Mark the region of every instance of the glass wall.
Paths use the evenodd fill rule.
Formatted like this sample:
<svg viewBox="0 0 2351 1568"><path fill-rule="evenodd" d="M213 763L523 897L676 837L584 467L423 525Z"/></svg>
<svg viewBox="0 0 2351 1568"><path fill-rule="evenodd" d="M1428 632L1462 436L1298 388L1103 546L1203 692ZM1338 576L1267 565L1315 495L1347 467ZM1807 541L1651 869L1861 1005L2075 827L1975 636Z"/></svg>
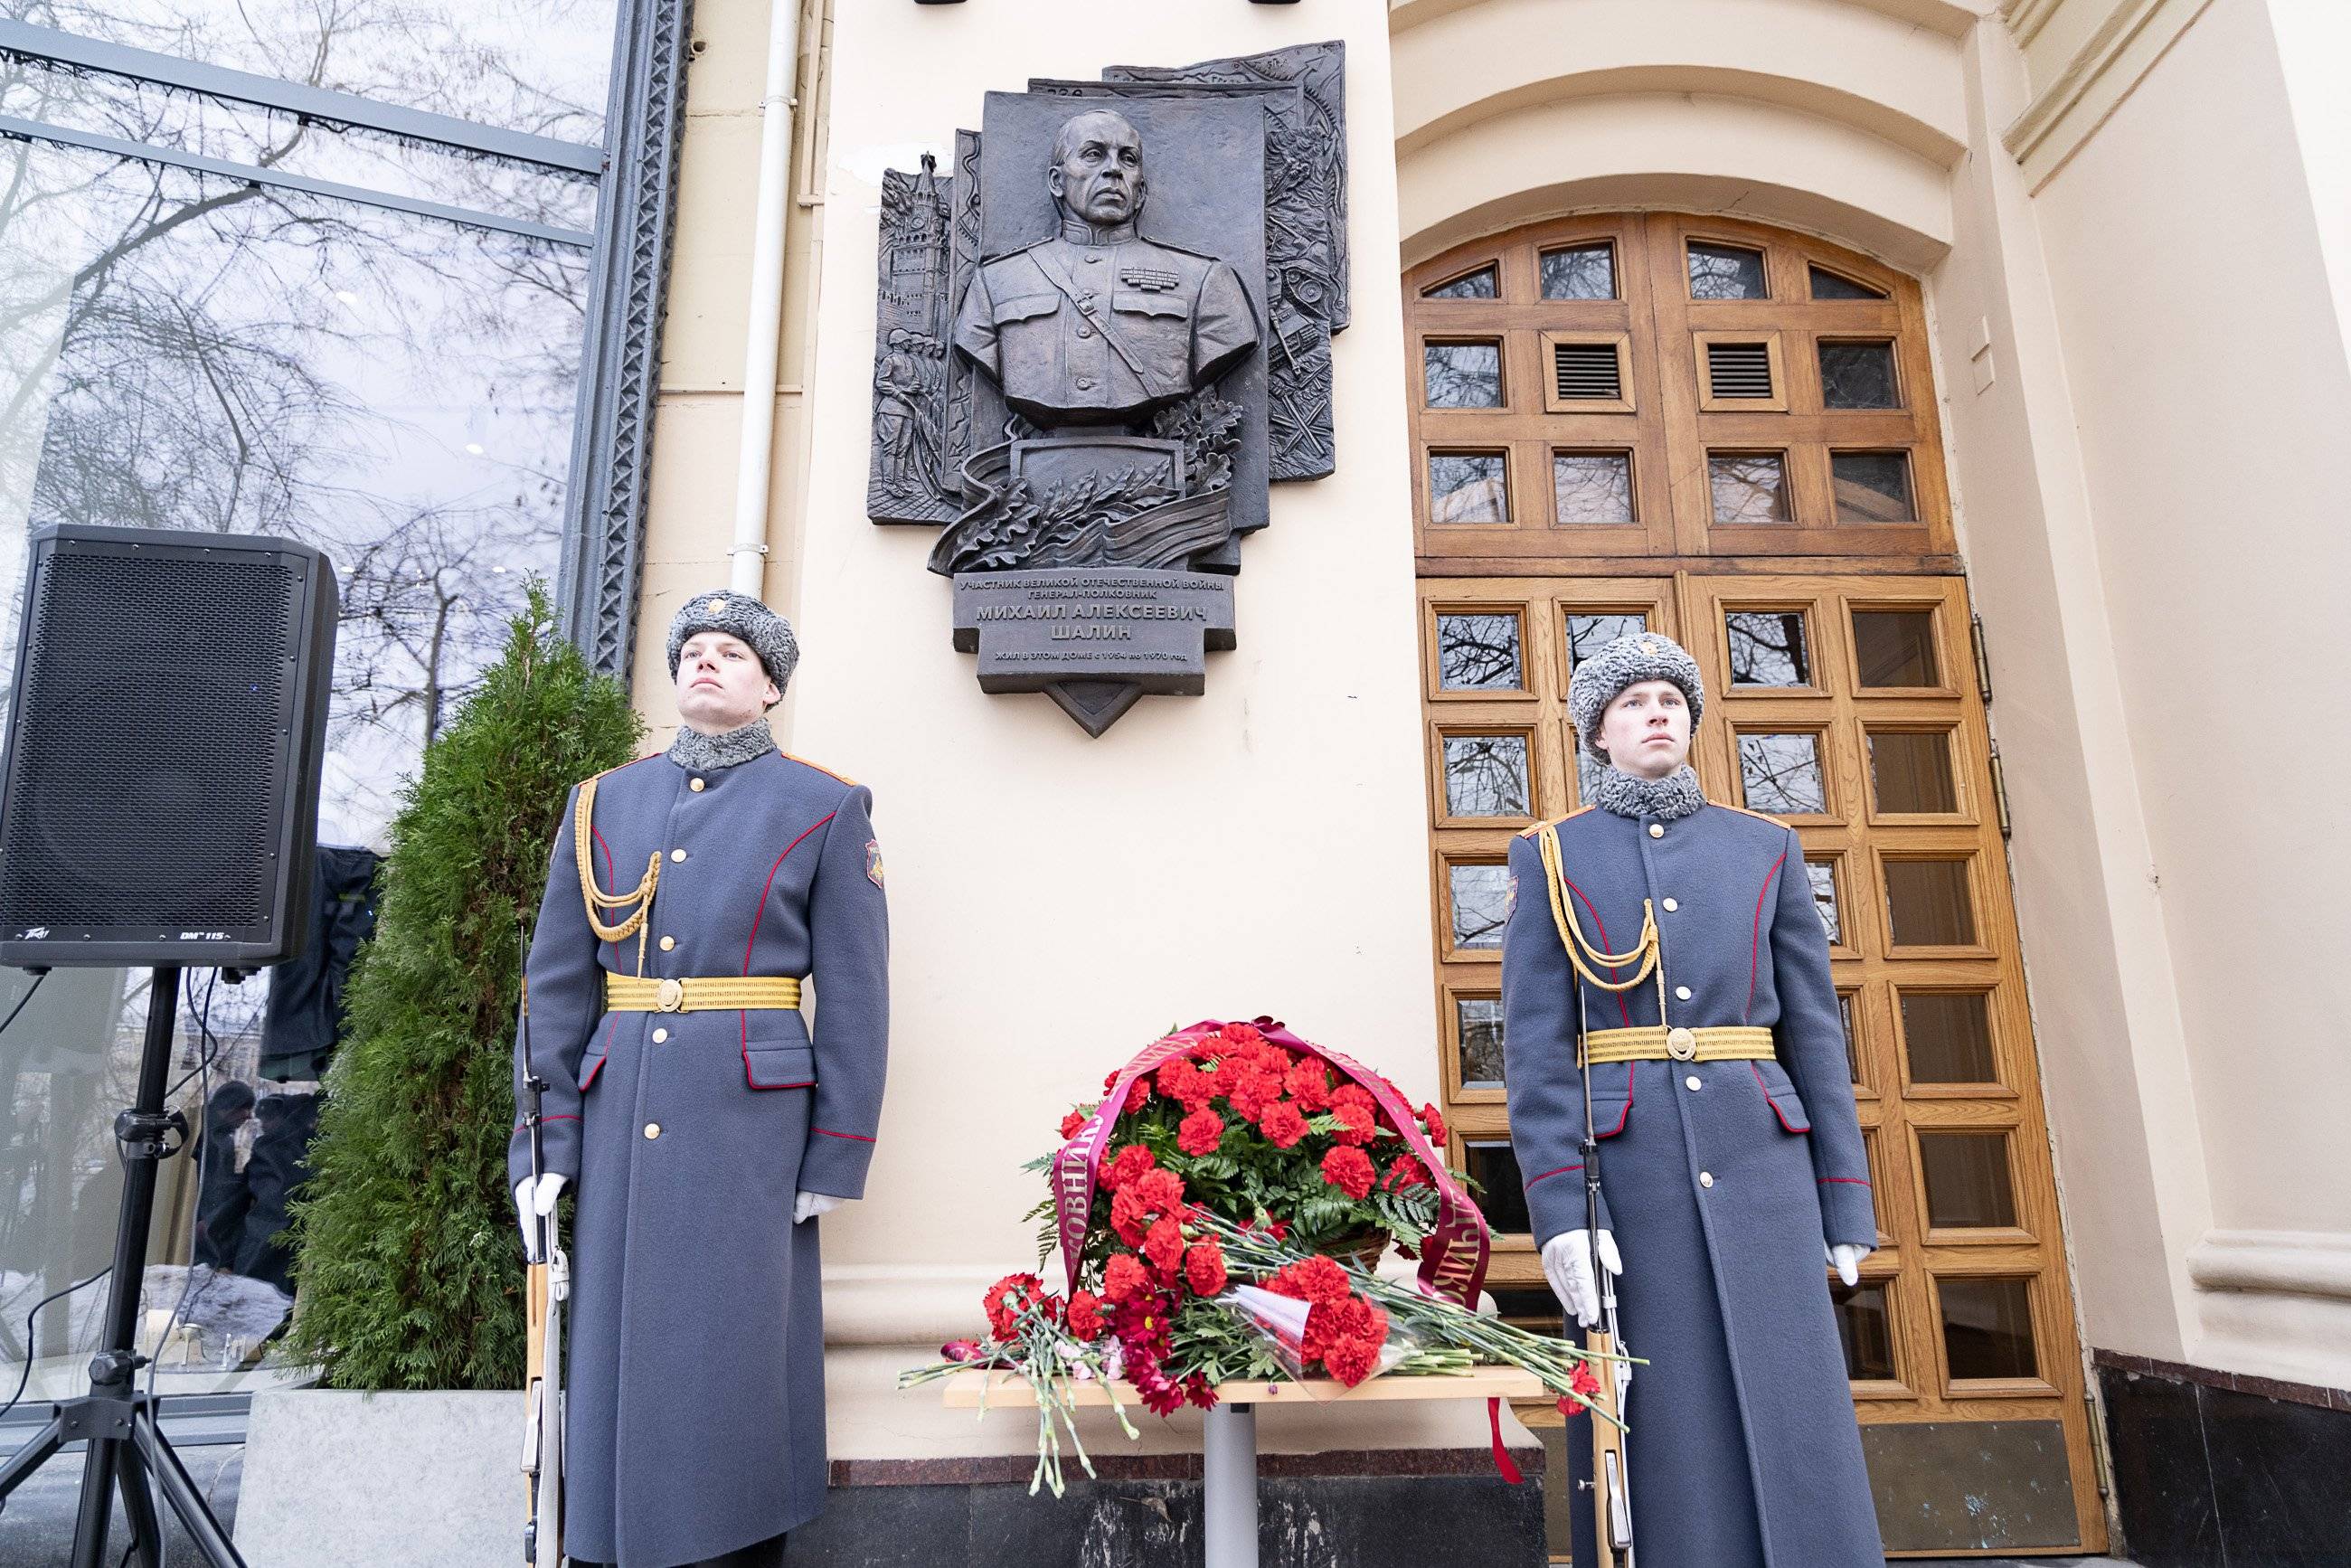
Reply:
<svg viewBox="0 0 2351 1568"><path fill-rule="evenodd" d="M613 0L194 1L115 9L12 2L0 16L0 662L12 664L28 528L55 521L277 536L319 547L334 563L342 597L321 814L320 925L350 941L367 924L372 862L423 748L479 677L534 576L553 585L562 548L615 22ZM164 1391L229 1392L288 1375L271 1348L292 1301L279 1228L299 1182L333 1034L335 974L313 963L231 984L207 969L185 976L170 1097L196 1134L190 1152L164 1163L141 1320ZM28 1399L78 1391L101 1317L103 1281L26 1317L39 1298L99 1272L109 1260L121 1176L111 1121L131 1097L150 980L145 971L56 970L0 1037L10 1116L0 1160L0 1375L34 1362ZM26 994L27 975L0 970L0 1019Z"/></svg>

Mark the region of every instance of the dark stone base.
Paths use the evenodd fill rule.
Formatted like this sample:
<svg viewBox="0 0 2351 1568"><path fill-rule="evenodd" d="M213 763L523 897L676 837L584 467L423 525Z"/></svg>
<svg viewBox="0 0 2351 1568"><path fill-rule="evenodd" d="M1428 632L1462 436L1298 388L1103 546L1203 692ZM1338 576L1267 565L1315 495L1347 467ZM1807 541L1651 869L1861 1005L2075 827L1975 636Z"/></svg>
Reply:
<svg viewBox="0 0 2351 1568"><path fill-rule="evenodd" d="M823 1516L791 1535L788 1563L856 1568L1031 1568L1038 1564L1081 1563L1090 1568L1198 1568L1204 1563L1202 1496L1198 1480L1090 1480L1072 1479L1064 1497L1028 1494L1026 1483L834 1486ZM1541 1478L1514 1488L1493 1475L1345 1476L1288 1477L1259 1475L1260 1568L1426 1568L1434 1563L1477 1563L1481 1568L1537 1568L1547 1561Z"/></svg>
<svg viewBox="0 0 2351 1568"><path fill-rule="evenodd" d="M2114 1550L2144 1568L2351 1568L2351 1404L2341 1392L2280 1385L2102 1352L2095 1354L2105 1410L2123 1540Z"/></svg>

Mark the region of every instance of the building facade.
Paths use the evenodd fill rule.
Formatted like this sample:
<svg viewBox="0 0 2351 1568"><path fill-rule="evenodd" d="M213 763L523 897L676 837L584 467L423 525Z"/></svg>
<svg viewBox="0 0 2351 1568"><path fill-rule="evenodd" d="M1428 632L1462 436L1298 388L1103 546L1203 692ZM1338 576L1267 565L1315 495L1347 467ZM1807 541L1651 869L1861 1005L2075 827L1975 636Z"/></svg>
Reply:
<svg viewBox="0 0 2351 1568"><path fill-rule="evenodd" d="M1207 0L1176 6L807 0L789 26L749 0L569 17L598 46L566 101L609 103L580 121L534 100L515 140L471 147L445 189L344 159L319 176L441 206L399 218L476 248L438 273L525 290L449 313L481 388L402 405L450 463L512 434L528 458L406 505L432 548L528 538L586 646L632 681L657 742L674 726L657 631L693 592L747 578L795 622L806 654L776 725L785 747L872 786L895 915L892 1086L867 1198L825 1223L836 1483L857 1489L991 1477L1031 1436L1017 1415L977 1423L886 1392L889 1373L973 1325L985 1285L1031 1257L1029 1159L1104 1071L1174 1022L1271 1012L1442 1104L1499 1236L1491 1289L1506 1316L1556 1322L1517 1202L1499 1079L1499 917L1509 835L1580 800L1563 685L1582 647L1638 624L1682 638L1706 667L1711 701L1694 758L1711 794L1797 826L1843 993L1883 1236L1839 1313L1890 1550L2123 1553L2152 1565L2351 1554L2351 1489L2320 1457L2351 1437L2351 1192L2334 1153L2351 1105L2335 1049L2351 919L2328 892L2351 858L2323 791L2351 758L2334 667L2351 567L2325 456L2351 415L2351 114L2334 88L2346 27L2328 0ZM948 635L948 582L924 570L932 533L865 520L883 172L952 160L988 91L1332 39L1346 47L1352 324L1332 346L1332 474L1274 489L1271 526L1242 550L1235 650L1210 654L1204 695L1152 697L1095 737L1034 696L984 695ZM60 414L7 444L9 520L47 517L38 486L74 478L73 412L123 401L102 356L52 364L71 327L12 356ZM1269 1433L1268 1447L1484 1455L1483 1420L1425 1414ZM172 39L129 40L165 65L10 36L19 80L177 77ZM324 384L391 328L325 324L303 363ZM356 727L354 780L391 779L419 738ZM240 528L269 523L226 472L179 499ZM546 165L573 209L516 208L515 169ZM392 67L312 86L415 103ZM164 90L282 118L220 79L177 78ZM501 106L432 104L455 143ZM168 119L110 136L176 151ZM349 556L400 531L371 511ZM316 486L367 486L352 456ZM180 430L217 436L191 392ZM90 131L55 104L19 118Z"/></svg>

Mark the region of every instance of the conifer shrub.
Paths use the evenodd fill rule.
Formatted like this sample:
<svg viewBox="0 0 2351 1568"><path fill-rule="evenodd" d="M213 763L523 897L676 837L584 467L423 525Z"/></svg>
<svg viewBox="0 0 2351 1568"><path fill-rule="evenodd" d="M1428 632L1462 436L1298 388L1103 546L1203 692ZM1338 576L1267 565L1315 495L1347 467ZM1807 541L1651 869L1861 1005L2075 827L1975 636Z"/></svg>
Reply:
<svg viewBox="0 0 2351 1568"><path fill-rule="evenodd" d="M632 758L643 729L620 683L596 674L558 633L546 592L535 584L496 663L426 752L391 828L375 935L357 959L304 1193L291 1211L298 1300L288 1349L322 1368L324 1386L360 1390L520 1388L525 1362L524 1270L505 1158L516 1111L510 1077L523 941L536 917L569 786Z"/></svg>

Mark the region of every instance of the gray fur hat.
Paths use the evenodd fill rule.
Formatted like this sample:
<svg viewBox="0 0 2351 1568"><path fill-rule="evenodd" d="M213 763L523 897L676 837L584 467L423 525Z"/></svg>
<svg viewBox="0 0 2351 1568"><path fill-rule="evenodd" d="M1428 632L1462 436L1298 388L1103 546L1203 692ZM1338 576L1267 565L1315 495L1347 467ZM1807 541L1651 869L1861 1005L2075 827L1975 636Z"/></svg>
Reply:
<svg viewBox="0 0 2351 1568"><path fill-rule="evenodd" d="M726 591L695 594L676 613L669 628L666 648L668 668L674 681L680 666L682 649L688 637L710 630L736 636L752 648L780 695L785 690L799 656L798 642L788 622L752 596Z"/></svg>
<svg viewBox="0 0 2351 1568"><path fill-rule="evenodd" d="M1629 686L1648 680L1668 680L1681 690L1689 706L1693 733L1704 709L1704 693L1699 666L1689 653L1671 639L1656 632L1639 632L1617 638L1576 664L1569 684L1567 704L1571 719L1586 753L1601 762L1609 760L1596 740L1601 720L1608 706Z"/></svg>

